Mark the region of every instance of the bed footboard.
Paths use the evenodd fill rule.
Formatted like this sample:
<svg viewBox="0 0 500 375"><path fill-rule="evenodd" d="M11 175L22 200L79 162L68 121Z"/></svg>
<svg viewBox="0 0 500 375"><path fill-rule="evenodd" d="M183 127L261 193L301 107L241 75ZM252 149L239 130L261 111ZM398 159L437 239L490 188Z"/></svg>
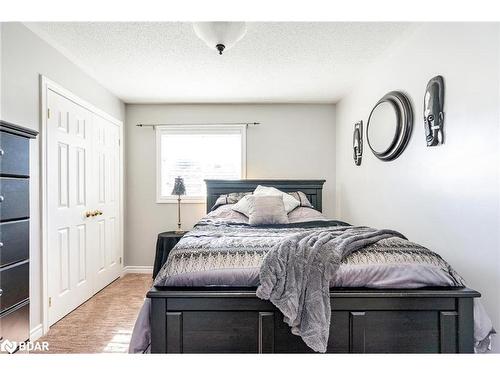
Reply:
<svg viewBox="0 0 500 375"><path fill-rule="evenodd" d="M443 289L389 290L357 289L331 289L332 318L328 346L328 353L473 353L473 298L481 296L478 292L465 288L449 288ZM152 288L147 295L152 300L151 321L151 353L303 353L312 352L299 337L291 334L290 329L283 321L283 315L269 302L255 297L255 290L199 289L161 289Z"/></svg>

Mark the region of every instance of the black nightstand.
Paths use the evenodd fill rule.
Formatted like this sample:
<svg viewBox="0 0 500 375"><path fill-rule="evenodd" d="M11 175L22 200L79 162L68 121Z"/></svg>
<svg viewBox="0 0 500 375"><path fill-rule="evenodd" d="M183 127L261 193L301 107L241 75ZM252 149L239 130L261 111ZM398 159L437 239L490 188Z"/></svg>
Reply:
<svg viewBox="0 0 500 375"><path fill-rule="evenodd" d="M170 252L173 248L179 241L186 232L178 233L174 231L168 231L159 234L157 239L155 260L154 264L153 273L153 279L154 279L167 259Z"/></svg>

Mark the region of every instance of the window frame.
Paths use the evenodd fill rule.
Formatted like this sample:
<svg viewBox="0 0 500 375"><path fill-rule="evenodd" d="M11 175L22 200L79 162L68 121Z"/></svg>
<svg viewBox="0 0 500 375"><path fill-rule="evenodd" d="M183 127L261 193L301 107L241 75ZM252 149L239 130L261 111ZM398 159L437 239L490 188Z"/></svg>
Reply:
<svg viewBox="0 0 500 375"><path fill-rule="evenodd" d="M238 132L241 136L241 179L246 178L247 157L246 146L246 137L247 125L231 125L219 124L217 125L163 125L155 127L156 147L156 202L161 204L165 203L169 204L173 203L177 203L177 196L167 195L169 196L162 196L161 191L162 178L161 173L161 139L163 134L197 134L224 133L224 131ZM206 196L181 196L182 203L206 203Z"/></svg>

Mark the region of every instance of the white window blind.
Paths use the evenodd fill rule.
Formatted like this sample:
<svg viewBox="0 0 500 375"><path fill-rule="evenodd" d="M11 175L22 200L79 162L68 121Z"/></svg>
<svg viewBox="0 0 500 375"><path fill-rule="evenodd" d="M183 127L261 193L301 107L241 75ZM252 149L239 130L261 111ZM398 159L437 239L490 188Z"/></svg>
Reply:
<svg viewBox="0 0 500 375"><path fill-rule="evenodd" d="M246 126L208 126L157 127L157 202L169 202L178 197L171 196L175 178L179 176L183 178L186 188L186 195L181 198L185 200L195 202L203 201L206 196L206 188L204 179L239 179L245 176L246 155Z"/></svg>

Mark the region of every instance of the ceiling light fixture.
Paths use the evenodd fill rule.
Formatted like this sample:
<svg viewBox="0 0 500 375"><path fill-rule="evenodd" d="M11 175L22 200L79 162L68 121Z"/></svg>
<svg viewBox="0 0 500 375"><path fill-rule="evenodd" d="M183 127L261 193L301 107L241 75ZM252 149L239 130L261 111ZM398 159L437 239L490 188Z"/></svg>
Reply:
<svg viewBox="0 0 500 375"><path fill-rule="evenodd" d="M240 40L243 38L247 30L245 22L197 22L192 25L197 36L207 44L210 48L218 51L220 56L226 50L230 48Z"/></svg>

